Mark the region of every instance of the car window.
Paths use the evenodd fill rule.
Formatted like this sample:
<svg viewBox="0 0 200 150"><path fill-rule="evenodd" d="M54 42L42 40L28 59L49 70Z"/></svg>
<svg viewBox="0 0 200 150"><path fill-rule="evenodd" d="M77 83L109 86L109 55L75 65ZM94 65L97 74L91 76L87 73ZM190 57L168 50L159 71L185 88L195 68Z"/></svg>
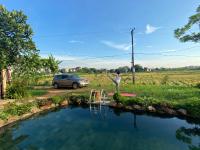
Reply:
<svg viewBox="0 0 200 150"><path fill-rule="evenodd" d="M72 78L74 79L78 79L81 78L77 75L72 75Z"/></svg>
<svg viewBox="0 0 200 150"><path fill-rule="evenodd" d="M69 78L72 79L73 79L73 75L69 75Z"/></svg>
<svg viewBox="0 0 200 150"><path fill-rule="evenodd" d="M67 75L62 75L62 79L68 79L70 77Z"/></svg>
<svg viewBox="0 0 200 150"><path fill-rule="evenodd" d="M55 78L57 80L61 79L61 75L56 75Z"/></svg>

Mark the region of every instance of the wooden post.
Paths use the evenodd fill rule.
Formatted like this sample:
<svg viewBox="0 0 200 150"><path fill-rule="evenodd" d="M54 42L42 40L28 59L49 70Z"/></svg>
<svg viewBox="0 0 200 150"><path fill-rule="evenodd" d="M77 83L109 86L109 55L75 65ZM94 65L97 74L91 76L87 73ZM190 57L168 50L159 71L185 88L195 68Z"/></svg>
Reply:
<svg viewBox="0 0 200 150"><path fill-rule="evenodd" d="M1 88L2 93L1 96L2 94L2 98L4 98L6 94L7 81L7 77L6 73L7 75L6 69L2 69L4 70L1 70L1 76L2 88L1 86L2 90Z"/></svg>

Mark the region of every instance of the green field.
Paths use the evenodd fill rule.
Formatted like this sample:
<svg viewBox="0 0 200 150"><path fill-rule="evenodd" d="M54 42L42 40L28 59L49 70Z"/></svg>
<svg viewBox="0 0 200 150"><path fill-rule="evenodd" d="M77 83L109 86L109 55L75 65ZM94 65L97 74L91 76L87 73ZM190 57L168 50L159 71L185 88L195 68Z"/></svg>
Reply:
<svg viewBox="0 0 200 150"><path fill-rule="evenodd" d="M185 100L189 99L193 97L196 97L200 99L200 89L196 88L196 86L200 81L200 71L166 71L164 72L154 72L136 73L136 83L134 86L132 83L132 78L131 74L121 74L122 80L121 79L120 91L123 92L132 92L137 94L138 95L152 96L160 99L160 100L164 99L167 100ZM92 89L103 89L107 91L108 92L114 92L115 90L115 86L112 82L107 76L107 74L103 73L105 74L80 74L80 76L89 80L90 81L90 85L88 87L77 90L73 92L77 92L81 91L84 92L88 92ZM37 83L40 85L51 85L52 77L48 77L44 78L44 77ZM114 74L113 77L114 79Z"/></svg>
<svg viewBox="0 0 200 150"><path fill-rule="evenodd" d="M195 86L200 83L200 71L167 71L163 72L154 72L136 73L136 84L132 85L131 74L121 74L122 78L120 88L120 92L128 92L137 94L138 97L152 97L160 101L164 101L183 102L200 99L200 89ZM107 74L103 73L105 74L80 74L80 76L89 80L91 84L87 87L72 91L75 93L82 93L89 94L90 90L93 89L103 89L107 92L115 92L115 86L112 82L107 76ZM42 80L38 82L41 85L47 83L51 84L51 82L52 78L47 77L49 78L42 78Z"/></svg>
<svg viewBox="0 0 200 150"><path fill-rule="evenodd" d="M136 84L132 85L131 74L122 74L122 79L120 87L120 92L128 92L137 94L136 98L127 99L127 101L124 101L124 104L133 103L137 102L143 105L148 105L153 103L162 104L168 104L174 108L183 108L187 110L192 116L198 117L200 114L200 88L196 86L200 83L200 71L181 71L177 72L160 72L140 73L136 73ZM103 89L107 92L115 92L115 85L109 79L106 74L97 74L99 75L91 74L80 75L89 80L91 84L86 88L80 90L84 93L88 93L92 89ZM78 90L74 92L78 92Z"/></svg>

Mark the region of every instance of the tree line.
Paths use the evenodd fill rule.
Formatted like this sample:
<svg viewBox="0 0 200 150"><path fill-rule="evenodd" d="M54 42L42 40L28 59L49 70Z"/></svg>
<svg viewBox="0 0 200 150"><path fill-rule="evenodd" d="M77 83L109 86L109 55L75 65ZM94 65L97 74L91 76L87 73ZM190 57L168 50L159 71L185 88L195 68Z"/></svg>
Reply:
<svg viewBox="0 0 200 150"><path fill-rule="evenodd" d="M108 72L111 73L115 73L119 71L121 73L130 73L132 72L131 67L127 66L121 66L123 67L119 67L115 69L100 69L94 68L82 67L84 68L77 67L80 68L75 71L66 71L66 69L60 69L59 72L62 73L104 73ZM148 72L165 71L185 71L200 70L200 66L189 66L185 67L171 68L166 68L162 67L158 68L153 68L143 67L142 65L136 64L135 67L135 72Z"/></svg>

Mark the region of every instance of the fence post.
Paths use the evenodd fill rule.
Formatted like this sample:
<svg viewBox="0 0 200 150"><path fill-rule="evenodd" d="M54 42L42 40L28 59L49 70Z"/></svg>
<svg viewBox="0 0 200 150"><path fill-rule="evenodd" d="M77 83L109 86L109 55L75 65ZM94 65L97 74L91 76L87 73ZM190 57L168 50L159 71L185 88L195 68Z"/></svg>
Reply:
<svg viewBox="0 0 200 150"><path fill-rule="evenodd" d="M1 89L1 94L2 98L4 98L6 94L7 80L7 74L6 69L2 69L4 70L1 70L1 83L2 81L1 86L2 84Z"/></svg>

